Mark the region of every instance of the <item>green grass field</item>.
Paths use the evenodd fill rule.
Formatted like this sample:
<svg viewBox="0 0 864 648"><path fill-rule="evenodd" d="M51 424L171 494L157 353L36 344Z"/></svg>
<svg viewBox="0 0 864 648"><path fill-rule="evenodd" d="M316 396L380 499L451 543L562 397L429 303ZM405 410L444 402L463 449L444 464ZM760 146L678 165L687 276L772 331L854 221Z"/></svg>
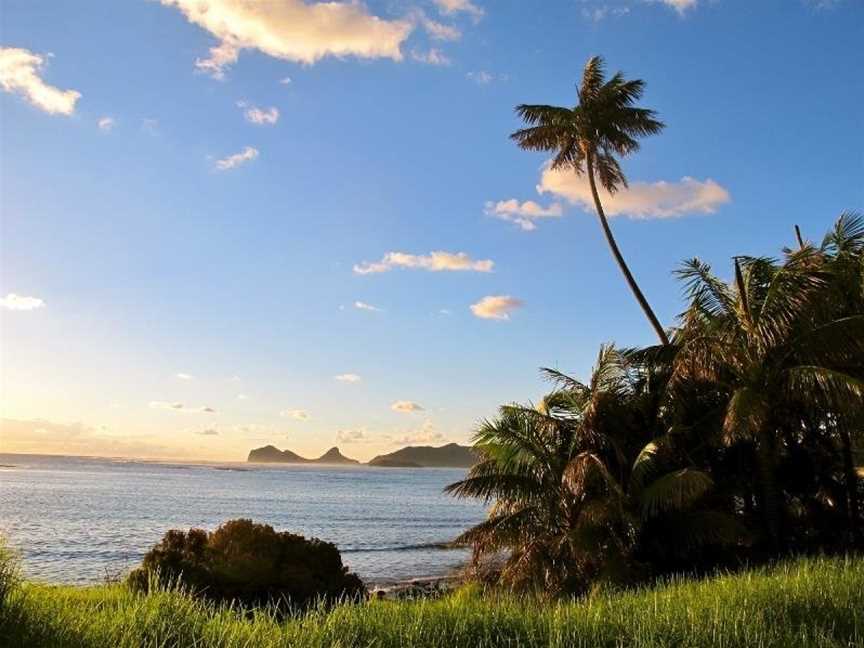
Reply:
<svg viewBox="0 0 864 648"><path fill-rule="evenodd" d="M337 607L329 612L317 611L281 624L264 611L247 618L229 609L217 609L172 591L136 596L120 585L79 588L27 584L13 589L0 612L0 645L29 647L151 647L388 646L429 647L484 646L546 646L721 647L864 646L864 558L798 560L769 569L696 581L677 580L649 589L620 593L602 593L575 602L547 603L516 597L490 597L468 587L442 599L399 602L379 601Z"/></svg>

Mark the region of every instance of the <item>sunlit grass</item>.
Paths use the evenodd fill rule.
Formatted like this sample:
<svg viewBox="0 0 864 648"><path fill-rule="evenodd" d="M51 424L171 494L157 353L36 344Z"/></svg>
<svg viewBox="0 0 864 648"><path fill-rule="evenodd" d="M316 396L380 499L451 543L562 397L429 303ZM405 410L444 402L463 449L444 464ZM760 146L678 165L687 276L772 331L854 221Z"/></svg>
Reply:
<svg viewBox="0 0 864 648"><path fill-rule="evenodd" d="M283 623L264 610L250 615L196 601L177 591L163 591L145 596L134 594L121 585L80 588L29 584L14 590L0 612L0 644L12 646L105 647L158 647L381 646L548 646L721 647L864 646L864 558L798 560L769 569L699 581L675 580L651 589L619 593L602 593L575 602L547 603L510 596L491 597L469 587L442 599L399 602L379 601L315 611Z"/></svg>

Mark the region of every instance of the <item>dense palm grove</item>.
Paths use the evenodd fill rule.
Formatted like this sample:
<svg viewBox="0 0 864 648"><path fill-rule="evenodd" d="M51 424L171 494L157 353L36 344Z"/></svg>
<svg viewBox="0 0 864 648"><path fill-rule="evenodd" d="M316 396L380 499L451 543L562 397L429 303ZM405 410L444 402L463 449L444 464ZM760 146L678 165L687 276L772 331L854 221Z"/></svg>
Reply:
<svg viewBox="0 0 864 648"><path fill-rule="evenodd" d="M594 582L628 582L674 570L699 570L761 561L792 552L839 552L864 547L864 488L856 470L855 443L864 437L864 217L844 213L819 246L804 243L784 253L783 260L743 257L734 260L731 283L720 280L698 259L688 260L678 272L690 302L670 336L670 344L642 349L602 348L587 384L548 368L544 372L555 387L537 406L508 405L479 429L474 442L481 458L466 479L447 488L453 495L486 499L493 503L487 520L464 533L458 541L473 546L478 561L487 556L506 556L499 578L505 585L556 592L577 591Z"/></svg>
<svg viewBox="0 0 864 648"><path fill-rule="evenodd" d="M696 258L685 262L676 274L685 286L688 304L672 331L663 330L628 267L606 219L595 178L611 194L628 184L617 159L639 150L638 138L659 133L663 128L654 111L635 106L645 87L641 80L626 80L620 72L606 80L602 59L594 57L586 63L575 108L522 104L515 109L527 126L510 135L522 149L552 153L551 167L587 175L601 228L626 281L661 343L641 350L603 346L587 384L553 370L543 370L555 387L537 406L508 405L478 430L474 442L480 459L465 479L447 488L452 495L484 499L492 505L487 519L462 535L457 541L473 547L477 566L490 556L504 561L492 574L505 586L556 593L580 591L594 583L625 583L678 570L697 571L763 561L790 553L841 552L864 548L864 488L857 472L864 459L854 449L864 436L864 217L843 213L819 246L805 242L796 227L797 245L779 259L736 257L727 284Z"/></svg>

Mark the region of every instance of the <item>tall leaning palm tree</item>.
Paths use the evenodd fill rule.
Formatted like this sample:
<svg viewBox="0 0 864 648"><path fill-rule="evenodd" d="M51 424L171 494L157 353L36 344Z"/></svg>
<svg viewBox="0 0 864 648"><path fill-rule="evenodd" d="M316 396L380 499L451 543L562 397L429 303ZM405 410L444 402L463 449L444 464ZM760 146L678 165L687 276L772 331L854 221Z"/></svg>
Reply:
<svg viewBox="0 0 864 648"><path fill-rule="evenodd" d="M637 138L659 133L665 125L657 119L654 111L633 106L643 93L644 80L626 80L620 71L606 81L602 58L595 56L587 61L578 91L579 104L572 108L544 105L518 105L516 110L527 126L510 135L522 149L554 153L551 169L571 169L578 175L587 174L598 218L611 251L637 301L663 344L670 344L667 335L640 289L622 255L608 223L598 192L595 174L604 188L612 195L621 187L627 187L627 181L617 159L635 152L640 147Z"/></svg>

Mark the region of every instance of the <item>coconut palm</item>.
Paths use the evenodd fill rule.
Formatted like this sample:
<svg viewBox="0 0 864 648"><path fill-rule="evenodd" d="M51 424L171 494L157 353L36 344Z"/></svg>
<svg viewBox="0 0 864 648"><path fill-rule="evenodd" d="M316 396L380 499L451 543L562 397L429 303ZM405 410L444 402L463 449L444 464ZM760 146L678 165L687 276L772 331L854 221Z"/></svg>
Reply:
<svg viewBox="0 0 864 648"><path fill-rule="evenodd" d="M830 273L830 283L825 302L832 316L838 318L845 318L864 314L864 215L852 212L845 212L839 217L834 226L824 238L820 248L827 269ZM856 431L859 436L864 436L864 407L859 407L855 412L847 411L845 416L833 416L830 422L836 430L840 441L850 529L854 538L859 542L863 541L860 525L859 481L854 460L853 441ZM864 380L864 365L860 363L845 368L849 372Z"/></svg>
<svg viewBox="0 0 864 648"><path fill-rule="evenodd" d="M606 81L602 58L595 56L587 61L578 90L578 104L573 108L544 105L518 105L516 111L528 127L515 131L511 136L522 149L555 153L551 163L551 169L570 169L580 176L586 172L598 217L609 247L634 296L663 344L668 344L668 337L640 289L621 253L607 220L596 184L595 173L601 184L611 195L628 184L617 159L639 150L638 138L659 133L665 125L657 119L654 111L633 106L643 93L644 80L626 80L620 71Z"/></svg>
<svg viewBox="0 0 864 648"><path fill-rule="evenodd" d="M713 480L702 470L677 464L653 442L633 410L635 381L619 351L604 345L587 385L556 371L543 370L559 387L536 407L512 405L502 407L498 418L483 423L475 436L475 447L481 458L466 478L447 487L446 492L461 497L478 498L493 503L486 520L462 534L456 542L473 546L476 559L509 551L501 573L501 583L520 588L533 587L552 594L584 588L592 579L619 580L630 565L630 557L639 542L639 528L644 523L688 510L713 488ZM695 515L680 538L682 542L714 542L724 527L717 517Z"/></svg>
<svg viewBox="0 0 864 648"><path fill-rule="evenodd" d="M742 442L753 443L759 468L757 500L769 543L774 550L782 548L783 494L778 483L778 464L785 448L790 448L790 411L842 413L859 409L864 393L864 380L848 370L864 363L864 315L837 318L826 317L821 303L830 279L815 249L807 245L797 251L790 252L782 265L766 258L740 258L735 261L734 280L730 286L713 275L709 266L693 258L677 274L685 280L691 302L673 342L678 347L669 391L688 380L704 384L725 396L721 437L726 446Z"/></svg>

